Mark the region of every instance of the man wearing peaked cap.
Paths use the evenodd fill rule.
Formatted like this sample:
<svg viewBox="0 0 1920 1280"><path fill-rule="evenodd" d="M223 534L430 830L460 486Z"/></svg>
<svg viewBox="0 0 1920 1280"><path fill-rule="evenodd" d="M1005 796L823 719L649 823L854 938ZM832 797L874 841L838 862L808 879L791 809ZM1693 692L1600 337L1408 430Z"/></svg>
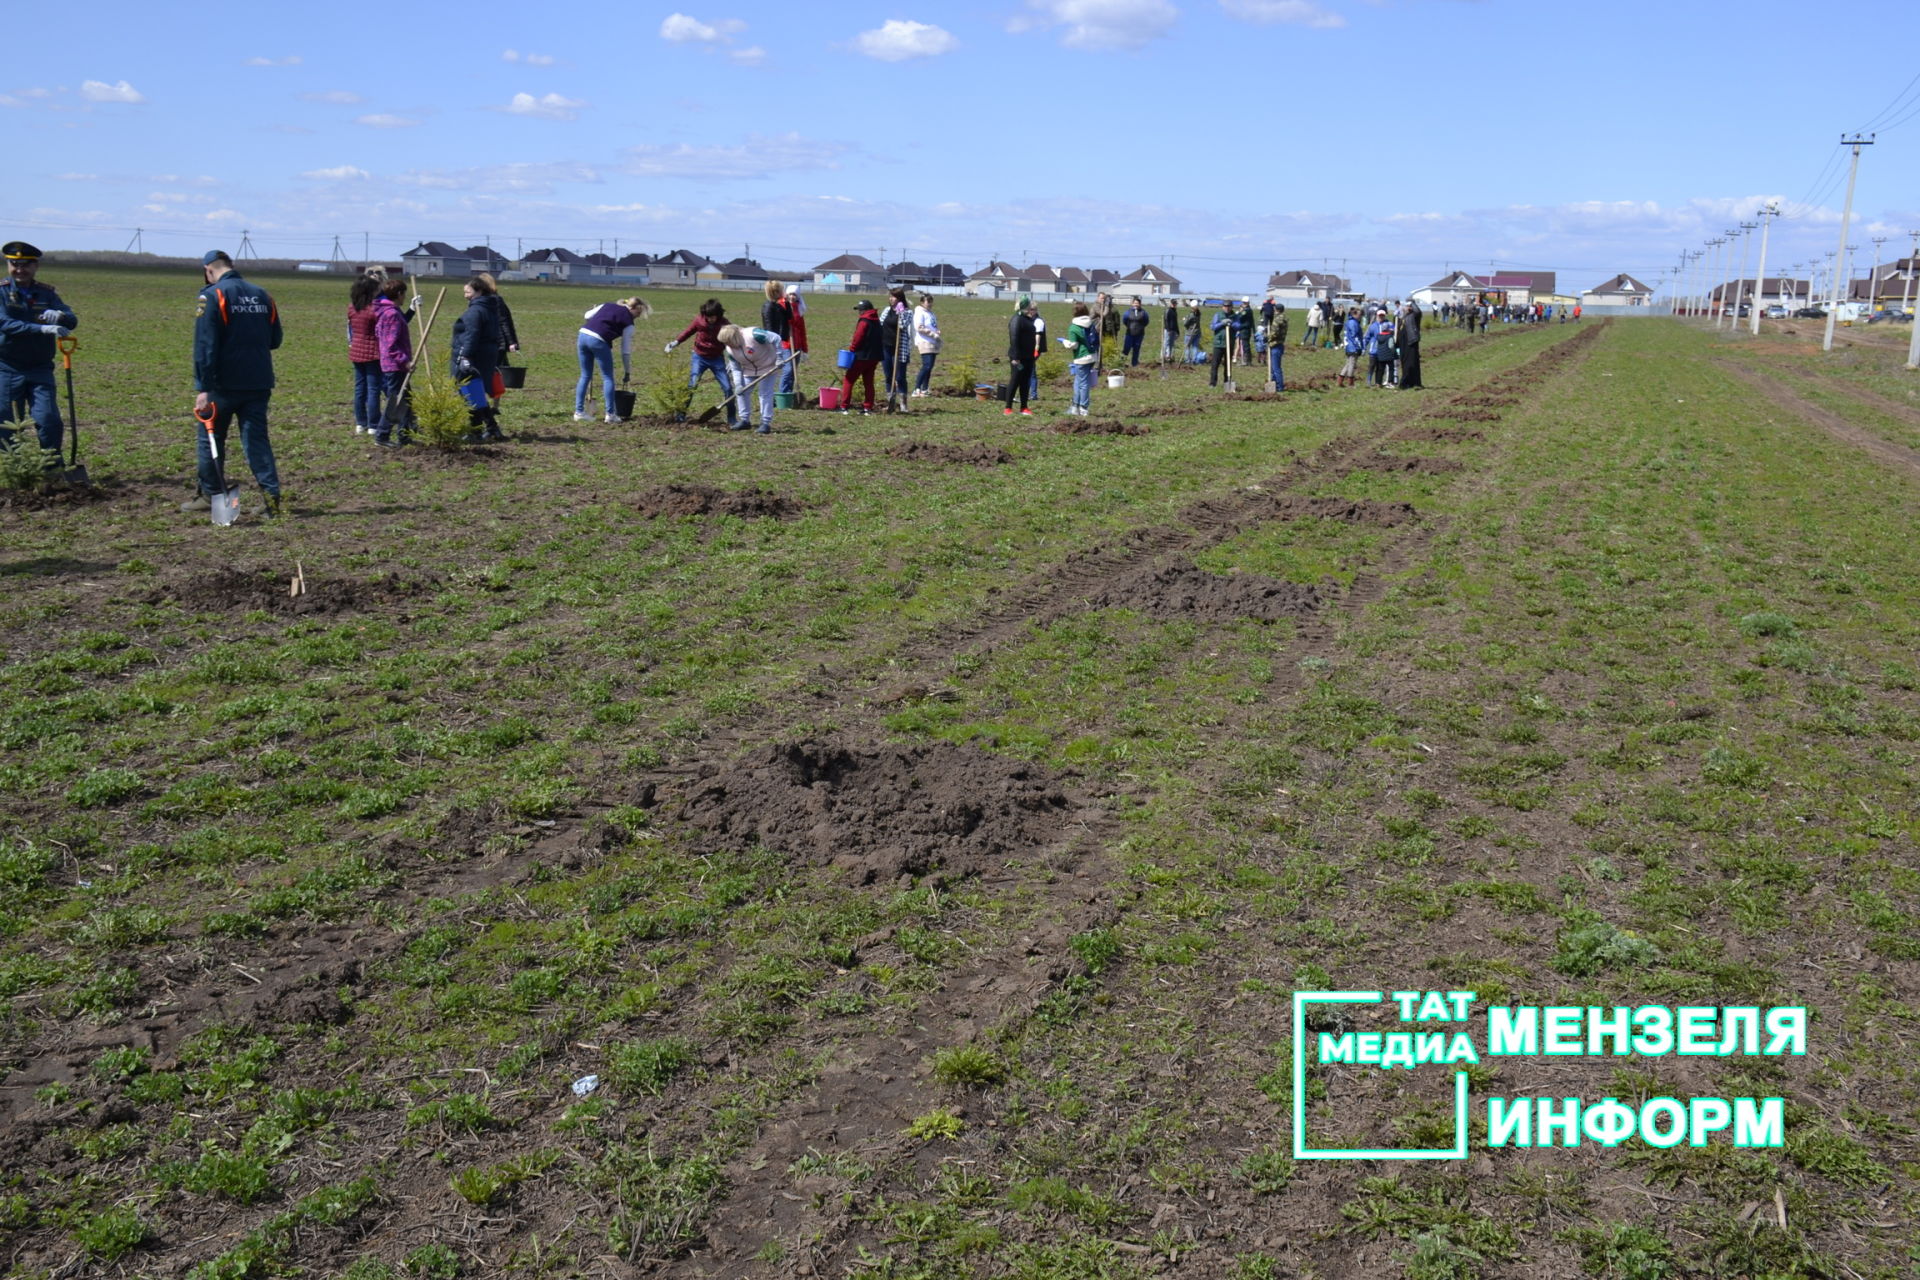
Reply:
<svg viewBox="0 0 1920 1280"><path fill-rule="evenodd" d="M40 446L58 452L65 431L56 396L53 362L57 340L66 337L77 324L77 318L51 287L36 281L41 250L18 239L0 246L9 274L0 295L5 314L0 317L0 424L18 421L23 410L35 422ZM0 444L12 442L15 432L0 425Z"/></svg>

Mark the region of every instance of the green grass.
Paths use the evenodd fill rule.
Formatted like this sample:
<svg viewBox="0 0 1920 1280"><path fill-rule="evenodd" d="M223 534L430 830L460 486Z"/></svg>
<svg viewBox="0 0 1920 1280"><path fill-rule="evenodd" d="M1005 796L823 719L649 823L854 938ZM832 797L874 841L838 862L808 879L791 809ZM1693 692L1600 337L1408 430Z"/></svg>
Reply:
<svg viewBox="0 0 1920 1280"><path fill-rule="evenodd" d="M30 1103L72 1152L64 1172L28 1161L0 1191L0 1232L51 1267L74 1253L200 1274L569 1274L603 1265L670 1266L780 1187L793 1215L743 1248L859 1275L1136 1275L1174 1256L1206 1274L1333 1274L1362 1239L1383 1270L1438 1278L1549 1264L1603 1274L1818 1274L1839 1256L1864 1274L1897 1274L1913 1222L1911 1005L1897 979L1920 919L1910 782L1916 759L1911 488L1822 436L1781 425L1681 327L1620 323L1460 444L1385 442L1396 426L1572 335L1558 326L1463 343L1435 332L1425 398L1300 393L1277 406L1213 400L1185 373L1097 392L1096 414L1142 421L1148 436L1067 438L942 398L906 420L787 414L773 439L570 421L571 330L586 292L509 286L532 373L505 416L521 439L493 458L376 457L344 427L336 281L270 280L290 327L274 409L290 518L223 534L220 556L283 581L419 584L406 596L331 615L182 606L178 587L208 564L208 526L172 514L179 454L177 279L72 270L57 281L79 308L123 313L88 350L117 427L89 465L130 488L111 505L15 514L0 594L0 893L0 1048L21 1064L69 1042L98 1045ZM1290 1159L1289 991L1302 986L1417 990L1443 984L1514 1004L1802 1003L1816 1011L1811 1053L1719 1086L1792 1103L1785 1151L1533 1152L1532 1167L1385 1178ZM852 885L830 865L691 832L677 817L682 788L741 747L809 734L960 743L1057 774L1094 802L1059 849L1014 849L982 879ZM1023 585L1078 570L1140 528L1183 536L1204 570L1328 584L1329 607L1296 623L1206 622L1054 599L1044 616L1001 616ZM1432 1137L1447 1114L1416 1076L1313 1074L1306 1101L1317 1138ZM1248 488L1413 502L1420 520L1392 529L1305 520L1208 525L1202 511ZM804 504L794 521L637 519L634 495L667 483L770 487ZM1458 457L1461 473L1294 472L1328 443ZM992 377L1001 307L943 305L948 367ZM1679 1198L1658 1230L1604 1218L1572 1174ZM674 385L660 347L697 299L668 294L638 340L642 389ZM1010 466L945 468L887 454L904 439L1005 447ZM480 1235L403 1232L372 1208L396 1192L444 1223L489 1220ZM1553 1092L1608 1097L1622 1062L1571 1062ZM1791 1228L1756 1233L1740 1210L1781 1188ZM217 1256L180 1249L209 1210L231 1224ZM1237 1226L1282 1211L1304 1228L1258 1246ZM1520 1092L1520 1065L1476 1066L1475 1092ZM1291 378L1331 372L1330 353L1299 354ZM178 1007L183 1033L131 1034ZM839 340L822 302L816 347Z"/></svg>

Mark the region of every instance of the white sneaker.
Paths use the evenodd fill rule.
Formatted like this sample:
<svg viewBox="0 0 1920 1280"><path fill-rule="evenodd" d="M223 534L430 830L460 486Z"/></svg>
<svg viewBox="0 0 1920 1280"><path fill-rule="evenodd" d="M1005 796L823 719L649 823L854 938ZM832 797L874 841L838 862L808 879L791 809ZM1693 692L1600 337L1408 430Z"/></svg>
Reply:
<svg viewBox="0 0 1920 1280"><path fill-rule="evenodd" d="M616 414L610 412L604 415L603 421L607 424L617 424L623 420Z"/></svg>
<svg viewBox="0 0 1920 1280"><path fill-rule="evenodd" d="M369 429L363 425L356 424L355 429L355 435L366 435Z"/></svg>
<svg viewBox="0 0 1920 1280"><path fill-rule="evenodd" d="M575 412L572 416L572 420L578 422L587 422L592 420L591 415L583 412Z"/></svg>

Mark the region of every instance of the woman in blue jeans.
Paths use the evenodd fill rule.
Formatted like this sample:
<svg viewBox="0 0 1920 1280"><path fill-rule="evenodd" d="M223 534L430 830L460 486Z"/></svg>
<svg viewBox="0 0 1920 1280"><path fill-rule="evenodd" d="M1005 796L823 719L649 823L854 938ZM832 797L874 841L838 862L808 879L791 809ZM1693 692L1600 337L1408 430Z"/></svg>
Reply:
<svg viewBox="0 0 1920 1280"><path fill-rule="evenodd" d="M1073 379L1073 399L1069 416L1089 417L1091 390L1100 359L1099 322L1092 317L1086 304L1077 302L1073 308L1073 315L1067 336L1060 341L1068 348Z"/></svg>
<svg viewBox="0 0 1920 1280"><path fill-rule="evenodd" d="M616 340L620 346L624 381L631 378L631 329L636 320L650 316L651 307L636 296L596 307L586 313L578 334L579 378L576 389L574 421L590 421L590 415L586 411L586 397L595 366L601 373L604 422L612 423L620 420L613 407L614 390L612 348Z"/></svg>

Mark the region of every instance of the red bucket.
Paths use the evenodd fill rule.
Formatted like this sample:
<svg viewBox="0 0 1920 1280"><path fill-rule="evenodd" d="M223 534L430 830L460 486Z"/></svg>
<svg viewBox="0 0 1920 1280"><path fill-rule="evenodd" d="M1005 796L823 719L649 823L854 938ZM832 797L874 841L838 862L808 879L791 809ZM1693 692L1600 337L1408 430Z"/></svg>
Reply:
<svg viewBox="0 0 1920 1280"><path fill-rule="evenodd" d="M841 388L833 386L819 388L819 408L823 410L837 410L840 406Z"/></svg>

